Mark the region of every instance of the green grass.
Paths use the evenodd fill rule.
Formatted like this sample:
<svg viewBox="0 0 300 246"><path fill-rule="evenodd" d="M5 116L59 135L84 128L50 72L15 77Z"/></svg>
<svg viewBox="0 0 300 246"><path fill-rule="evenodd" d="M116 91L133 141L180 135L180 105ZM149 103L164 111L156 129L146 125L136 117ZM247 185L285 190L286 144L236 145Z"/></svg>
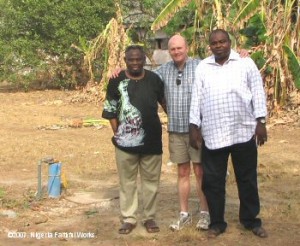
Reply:
<svg viewBox="0 0 300 246"><path fill-rule="evenodd" d="M0 188L0 199L4 198L5 194L5 189L1 187Z"/></svg>

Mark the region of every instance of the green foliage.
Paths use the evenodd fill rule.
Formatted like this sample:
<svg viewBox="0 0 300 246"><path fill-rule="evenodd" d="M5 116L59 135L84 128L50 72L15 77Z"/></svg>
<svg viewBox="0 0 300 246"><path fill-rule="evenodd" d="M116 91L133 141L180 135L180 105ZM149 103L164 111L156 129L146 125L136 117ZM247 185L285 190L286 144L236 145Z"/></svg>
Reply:
<svg viewBox="0 0 300 246"><path fill-rule="evenodd" d="M143 43L146 49L152 45L147 42L153 37L153 33L150 28L151 24L162 7L168 0L163 0L159 1L155 0L138 0L134 1L128 0L121 1L121 6L122 14L124 18L123 19L125 26L130 27L127 30L127 34L134 43Z"/></svg>
<svg viewBox="0 0 300 246"><path fill-rule="evenodd" d="M1 187L0 188L0 199L4 198L5 194L5 189Z"/></svg>
<svg viewBox="0 0 300 246"><path fill-rule="evenodd" d="M153 22L150 29L155 31L160 29L166 25L170 20L174 18L175 13L176 13L182 10L190 1L188 0L169 0L166 5L161 11L160 13Z"/></svg>
<svg viewBox="0 0 300 246"><path fill-rule="evenodd" d="M238 14L234 20L233 19L233 24L237 24L235 23L242 20L242 19L246 19L248 16L253 14L260 5L260 1L258 0L249 0L245 6L244 6L242 10L240 10Z"/></svg>
<svg viewBox="0 0 300 246"><path fill-rule="evenodd" d="M288 59L288 66L291 73L293 77L295 84L296 88L299 89L300 89L300 64L296 56L293 51L289 46L285 45L283 45L283 48L286 55Z"/></svg>
<svg viewBox="0 0 300 246"><path fill-rule="evenodd" d="M262 43L265 43L267 38L266 33L266 29L261 15L260 14L256 14L248 21L248 25L245 28L240 30L240 32L243 36L247 37L247 41L245 42L245 46L248 47L253 47L257 46Z"/></svg>
<svg viewBox="0 0 300 246"><path fill-rule="evenodd" d="M194 11L193 11L191 6L187 6L182 8L181 8L171 20L169 21L168 25L164 28L163 29L167 34L172 35L177 32L183 32L187 33L190 32L185 29L187 29L192 26L193 26L194 16Z"/></svg>
<svg viewBox="0 0 300 246"><path fill-rule="evenodd" d="M57 82L59 86L64 86L71 83L74 83L70 77L62 76L65 72L66 66L72 66L72 70L77 71L81 64L81 55L78 51L73 49L71 45L79 43L79 35L89 40L95 37L102 30L113 15L115 10L114 1L110 0L102 1L80 0L70 0L66 1L56 0L2 0L0 3L1 12L0 33L0 46L1 72L0 79L11 80L15 79L19 80L26 79L24 76L24 70L33 74L37 74L41 71L49 71L51 66L55 65L56 69L52 70L50 83L54 84Z"/></svg>
<svg viewBox="0 0 300 246"><path fill-rule="evenodd" d="M231 39L236 41L237 48L247 48L254 52L251 56L261 71L264 80L264 84L267 89L268 105L268 110L271 116L273 110L278 110L278 105L283 105L293 85L290 83L295 83L296 88L300 89L299 42L299 20L300 16L298 0L288 0L284 1L280 0L272 1L246 0L241 1L217 0L206 1L198 0L170 0L164 9L163 7L151 26L152 30L156 30L162 27L170 34L179 32L186 37L190 45L193 55L197 54L202 58L207 55L207 37L211 30L215 28L223 28L232 34ZM234 42L231 47L236 48ZM288 43L288 47L283 45ZM184 15L180 16L182 12Z"/></svg>
<svg viewBox="0 0 300 246"><path fill-rule="evenodd" d="M255 52L251 54L251 58L253 59L256 64L258 68L258 69L262 69L266 64L266 60L264 56L264 52L262 51L259 51ZM266 74L270 74L271 72L271 67L268 66L265 71L264 73Z"/></svg>

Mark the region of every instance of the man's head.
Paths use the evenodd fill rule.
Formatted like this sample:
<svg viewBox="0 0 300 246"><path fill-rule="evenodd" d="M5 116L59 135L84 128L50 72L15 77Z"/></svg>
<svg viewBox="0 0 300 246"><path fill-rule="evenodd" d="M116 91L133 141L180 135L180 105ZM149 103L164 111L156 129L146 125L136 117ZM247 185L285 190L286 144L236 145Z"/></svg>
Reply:
<svg viewBox="0 0 300 246"><path fill-rule="evenodd" d="M216 62L222 64L229 58L231 47L231 41L228 32L222 29L217 29L212 31L209 37L209 45L211 50L215 57Z"/></svg>
<svg viewBox="0 0 300 246"><path fill-rule="evenodd" d="M129 74L134 76L138 76L142 74L144 65L145 65L146 57L145 53L142 47L138 45L131 45L127 47L125 51L125 57L124 59L126 64L127 70Z"/></svg>
<svg viewBox="0 0 300 246"><path fill-rule="evenodd" d="M188 56L188 46L186 41L185 38L178 34L171 37L168 43L168 47L169 53L174 62L179 66L184 64Z"/></svg>

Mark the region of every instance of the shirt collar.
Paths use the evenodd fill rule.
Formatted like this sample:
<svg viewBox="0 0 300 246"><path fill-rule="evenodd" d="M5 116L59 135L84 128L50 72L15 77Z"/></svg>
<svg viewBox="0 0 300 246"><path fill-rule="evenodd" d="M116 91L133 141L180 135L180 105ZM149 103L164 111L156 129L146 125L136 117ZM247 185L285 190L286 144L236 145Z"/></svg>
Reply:
<svg viewBox="0 0 300 246"><path fill-rule="evenodd" d="M240 55L238 53L231 49L230 54L228 60L224 63L228 63L231 60L238 60L240 59ZM202 60L209 64L215 64L219 65L219 64L215 62L215 57L216 56L212 55L211 56L204 60Z"/></svg>
<svg viewBox="0 0 300 246"><path fill-rule="evenodd" d="M184 68L185 68L187 64L193 60L191 57L187 57L186 62L185 60ZM177 66L173 60L172 59L172 63L175 68L178 69Z"/></svg>

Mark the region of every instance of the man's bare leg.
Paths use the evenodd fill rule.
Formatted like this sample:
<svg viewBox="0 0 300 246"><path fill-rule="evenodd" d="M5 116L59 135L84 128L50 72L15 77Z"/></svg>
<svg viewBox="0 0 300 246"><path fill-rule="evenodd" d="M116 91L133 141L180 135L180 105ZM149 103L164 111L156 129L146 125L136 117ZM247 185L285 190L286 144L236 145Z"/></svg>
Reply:
<svg viewBox="0 0 300 246"><path fill-rule="evenodd" d="M196 181L196 189L199 200L200 208L200 218L196 226L197 229L202 229L207 230L210 223L209 210L206 198L202 189L203 169L201 164L199 163L193 163L193 167L195 175Z"/></svg>
<svg viewBox="0 0 300 246"><path fill-rule="evenodd" d="M183 212L188 212L188 201L190 193L190 172L191 174L190 162L185 163L179 164L178 165L178 191L180 207L180 211Z"/></svg>
<svg viewBox="0 0 300 246"><path fill-rule="evenodd" d="M189 224L192 222L192 218L190 214L188 212L188 201L190 193L190 175L191 171L190 164L188 161L188 163L184 163L178 164L178 183L177 181L178 189L178 193L180 209L180 214L179 218L176 222L171 224L170 227L171 230L181 230L184 226Z"/></svg>

